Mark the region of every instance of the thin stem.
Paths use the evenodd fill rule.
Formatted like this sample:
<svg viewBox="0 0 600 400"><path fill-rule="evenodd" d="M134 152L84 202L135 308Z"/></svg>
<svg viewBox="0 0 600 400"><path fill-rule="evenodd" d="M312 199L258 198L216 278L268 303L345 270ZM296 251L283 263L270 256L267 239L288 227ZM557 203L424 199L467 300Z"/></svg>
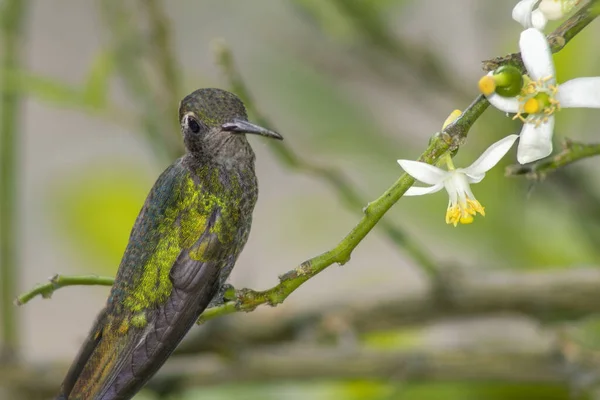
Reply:
<svg viewBox="0 0 600 400"><path fill-rule="evenodd" d="M173 49L169 21L165 11L161 0L142 0L139 5L145 8L148 16L150 31L147 50L153 57L153 61L162 81L161 93L165 94L160 96L165 110L165 116L171 117L175 128L179 129L179 123L176 118L178 110L179 98L181 93L180 76L180 68L173 53Z"/></svg>
<svg viewBox="0 0 600 400"><path fill-rule="evenodd" d="M258 305L267 304L273 306L282 302L301 285L334 263L343 264L349 260L351 253L381 218L400 198L409 187L414 183L414 179L407 174L403 174L398 181L379 198L365 208L365 215L350 233L330 251L306 261L296 268L281 276L279 284L265 291L256 291L245 289L238 291L238 297L234 309L229 302L209 310L207 315L201 316L198 322L201 323L211 318L239 311L253 311ZM454 155L459 148L461 141L465 139L469 130L490 104L481 94L471 104L456 120L451 123L433 138L428 148L418 160L431 164L436 164L448 150ZM563 24L550 36L557 45L551 46L554 52L560 51L569 40L591 22L598 14L593 6L600 0L593 0ZM520 54L513 54L503 58L505 64L520 59Z"/></svg>
<svg viewBox="0 0 600 400"><path fill-rule="evenodd" d="M92 285L111 286L114 282L114 277L91 275L65 276L57 274L49 279L49 282L35 286L34 288L20 295L14 300L14 304L19 306L25 304L37 296L41 296L44 298L50 298L55 291L61 288L69 286L79 286L83 285L88 286Z"/></svg>
<svg viewBox="0 0 600 400"><path fill-rule="evenodd" d="M0 87L2 91L0 101L0 239L0 311L2 315L2 327L3 347L0 354L11 358L16 355L19 346L18 319L12 303L18 283L17 273L18 269L18 239L19 233L17 221L18 171L18 156L19 150L17 140L21 107L21 97L14 88L14 82L11 78L10 71L20 69L22 65L22 35L28 2L24 0L8 0L3 5L2 16L2 45L3 49L2 70L0 77Z"/></svg>
<svg viewBox="0 0 600 400"><path fill-rule="evenodd" d="M577 161L590 157L600 155L600 144L587 144L573 141L566 139L563 144L563 150L557 154L549 158L532 163L524 165L517 164L508 166L505 173L509 176L525 175L526 178L538 180L542 179L548 174Z"/></svg>
<svg viewBox="0 0 600 400"><path fill-rule="evenodd" d="M367 199L355 189L346 176L336 169L312 164L302 158L283 142L269 143L269 148L283 165L290 169L311 175L324 181L332 188L347 207L353 211L360 210L367 203ZM217 63L221 68L231 88L243 101L248 111L260 125L273 128L274 124L270 121L260 112L236 66L230 49L222 42L218 42L215 47ZM423 248L398 226L386 220L382 220L379 225L391 241L404 250L410 255L430 278L435 278L437 269L437 263L429 254L427 250Z"/></svg>
<svg viewBox="0 0 600 400"><path fill-rule="evenodd" d="M116 68L128 92L141 109L140 121L148 140L157 156L161 161L170 162L181 155L183 149L178 137L166 126L171 126L164 121L166 117L157 103L159 96L152 92L152 84L142 62L146 49L142 44L144 40L138 28L136 18L137 14L130 10L125 2L114 0L104 0L99 2L101 14L108 29L113 35L113 46ZM177 115L167 116L176 119Z"/></svg>
<svg viewBox="0 0 600 400"><path fill-rule="evenodd" d="M236 299L205 311L198 321L200 323L219 316L241 311L248 312L263 304L274 306L282 302L301 285L335 263L342 265L349 261L352 252L387 212L402 196L415 181L411 176L404 174L377 199L363 208L364 215L357 225L332 249L308 260L281 276L279 284L265 291L256 291L249 289L238 290L235 294ZM437 164L446 153L455 154L466 137L470 129L490 104L481 94L467 107L459 117L434 136L425 152L419 157L420 161L432 164ZM574 36L571 30L578 32L596 17L598 13L590 6L600 0L594 0L567 21L551 36L556 37L563 37L566 42ZM283 147L275 153L293 168L309 168L288 148ZM108 285L112 283L112 278L86 277L83 284L99 284ZM37 295L47 293L36 288L32 295L28 292L21 297L27 300ZM69 279L77 279L82 277L62 277L63 282L73 282L70 284L81 284ZM239 86L237 91L240 96L244 97L245 86ZM509 62L520 56L516 54L504 58ZM59 288L52 284L52 292ZM558 52L564 45L553 49ZM259 120L258 122L268 126L268 124Z"/></svg>
<svg viewBox="0 0 600 400"><path fill-rule="evenodd" d="M600 0L591 0L576 13L557 28L557 29L547 36L548 41L552 52L556 53L563 49L566 45L571 40L596 18L600 13ZM486 71L492 71L503 65L508 64L514 65L520 68L523 73L525 70L520 53L513 53L508 55L487 60L483 62L483 69Z"/></svg>
<svg viewBox="0 0 600 400"><path fill-rule="evenodd" d="M304 262L294 269L289 271L280 277L280 283L272 288L264 291L256 291L248 289L238 290L236 302L228 302L208 310L201 316L198 322L202 323L209 319L239 311L248 312L263 304L274 306L281 303L301 285L335 263L342 265L349 261L352 252L383 216L401 197L415 181L409 174L403 174L397 181L376 200L370 203L364 210L364 216L354 228L331 250ZM467 108L459 118L447 127L445 131L435 137L418 160L431 164L438 162L448 151L452 151L458 148L459 144L467 135L470 128L490 104L481 95Z"/></svg>

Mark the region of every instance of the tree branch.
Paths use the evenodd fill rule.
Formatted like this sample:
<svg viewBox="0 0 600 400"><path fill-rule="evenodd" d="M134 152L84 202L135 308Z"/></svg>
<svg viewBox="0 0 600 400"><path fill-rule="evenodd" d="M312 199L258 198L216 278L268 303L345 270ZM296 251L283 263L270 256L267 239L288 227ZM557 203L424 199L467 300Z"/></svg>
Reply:
<svg viewBox="0 0 600 400"><path fill-rule="evenodd" d="M322 346L288 346L276 351L266 351L262 349L244 352L230 361L209 356L177 357L166 363L150 386L159 386L163 381L176 380L182 388L223 383L239 382L276 381L295 379L376 379L410 382L436 382L444 381L481 382L490 381L515 382L564 383L567 379L559 359L553 359L551 354L528 351L501 352L495 351L483 352L458 350L454 351L413 351L352 349L334 348Z"/></svg>
<svg viewBox="0 0 600 400"><path fill-rule="evenodd" d="M201 323L211 318L222 315L229 314L235 311L252 311L258 306L264 304L274 306L282 302L301 285L334 263L342 265L349 261L352 252L383 216L402 196L407 189L414 183L414 178L404 172L396 182L377 199L366 206L363 211L364 215L357 225L332 249L320 255L305 261L295 268L280 276L280 283L273 288L263 291L256 291L249 289L244 289L237 291L236 307L226 303L219 307L215 307L208 316L201 316L198 322ZM459 117L442 132L433 138L427 150L419 157L419 161L434 164L447 152L457 150L460 142L465 139L470 128L489 105L485 97L479 96Z"/></svg>
<svg viewBox="0 0 600 400"><path fill-rule="evenodd" d="M165 116L174 116L178 115L178 109L181 95L180 72L180 67L173 53L169 20L165 12L162 1L156 0L142 0L138 2L142 8L146 10L150 32L149 38L146 42L147 50L153 57L153 61L162 81L159 99L163 105ZM180 125L174 118L170 118L174 121L174 127L178 129Z"/></svg>
<svg viewBox="0 0 600 400"><path fill-rule="evenodd" d="M123 85L142 112L139 119L148 140L158 158L165 162L181 156L183 147L178 135L176 136L166 121L171 121L172 115L165 118L164 110L158 105L158 95L153 92L151 80L144 65L144 58L148 49L144 45L145 41L137 25L139 13L125 2L114 0L98 0L99 10L104 22L112 36L112 50L114 54L116 70L122 79ZM148 12L152 18L156 17L160 18L160 14L151 14L154 12L159 13L160 9L152 8L152 4L148 4ZM172 72L164 71L160 74L167 77ZM164 34L160 40L168 40Z"/></svg>
<svg viewBox="0 0 600 400"><path fill-rule="evenodd" d="M272 288L264 291L256 291L248 289L243 289L237 292L237 299L234 307L230 304L226 303L219 307L215 307L208 316L201 316L198 322L202 323L208 319L238 311L252 312L257 306L264 304L274 306L282 302L301 285L334 263L342 265L349 260L352 252L383 216L400 198L409 187L414 183L414 179L407 174L403 174L394 185L387 190L381 197L370 203L364 210L364 216L350 233L331 250L304 262L292 270L280 276L280 283ZM447 152L454 155L466 137L471 127L487 108L490 104L481 94L468 106L458 118L441 132L433 137L427 150L419 157L419 161L434 164ZM549 36L552 40L552 48L554 52L560 51L566 44L570 40L594 19L598 14L593 5L600 0L592 0L578 12L561 25L556 31ZM520 54L511 55L512 60L516 57L520 58Z"/></svg>
<svg viewBox="0 0 600 400"><path fill-rule="evenodd" d="M352 332L359 335L368 332L395 329L403 326L426 323L442 318L457 318L469 316L511 313L524 314L541 321L569 320L600 312L600 270L596 267L557 270L516 271L512 270L479 272L456 269L444 270L441 275L441 286L432 286L427 292L416 295L399 295L376 301L361 300L349 303L345 301L328 306L326 310L319 308L303 312L279 315L274 318L269 314L257 316L251 320L243 319L231 319L210 327L184 343L178 348L177 353L194 353L227 349L253 348L257 346L297 340L309 333L311 337L326 338L342 336L344 332ZM235 308L235 302L226 303L226 307ZM213 308L204 312L212 314L217 310Z"/></svg>
<svg viewBox="0 0 600 400"><path fill-rule="evenodd" d="M368 201L362 194L358 192L344 174L334 168L315 165L302 158L283 142L269 143L269 147L280 163L291 170L309 174L327 183L336 193L342 202L352 211L360 210ZM247 87L235 65L231 51L224 42L220 41L215 44L216 59L232 91L236 93L244 102L248 110L254 117L260 125L270 127L276 130L273 124L260 112ZM423 248L398 226L384 219L379 224L383 231L392 242L407 252L431 279L436 277L437 262L429 255L427 250Z"/></svg>
<svg viewBox="0 0 600 400"><path fill-rule="evenodd" d="M532 163L523 165L519 164L511 165L507 166L505 172L505 176L514 176L525 175L526 179L540 180L546 177L546 175L555 171L560 168L585 158L600 155L600 144L587 144L565 139L562 144L562 151L551 157Z"/></svg>
<svg viewBox="0 0 600 400"><path fill-rule="evenodd" d="M404 173L396 182L377 199L366 206L363 210L364 215L355 227L331 250L305 261L293 269L280 276L280 283L268 290L258 291L247 289L238 290L235 294L236 300L226 302L220 306L209 309L199 318L199 323L219 316L241 311L248 312L263 304L274 306L281 303L301 285L335 263L342 265L349 261L353 251L365 237L414 182L414 178ZM432 138L428 147L418 160L431 164L437 163L442 156L448 153L455 154L466 137L471 127L487 108L490 103L480 94L464 111L456 120ZM600 0L593 0L550 35L559 44L553 45L553 51L559 51L577 33L597 16L597 12L593 11L592 5ZM229 74L240 96L246 100L251 112L256 111L241 80L236 77L237 72L231 68ZM278 151L279 157L295 168L304 164L289 148L281 147ZM229 53L221 51L220 57L227 57ZM507 57L514 59L521 56L516 54ZM233 66L231 60L224 64ZM259 120L258 122L268 126L269 124ZM360 200L357 196L352 202ZM94 282L93 278L85 282Z"/></svg>
<svg viewBox="0 0 600 400"><path fill-rule="evenodd" d="M178 356L170 358L148 385L147 389L171 393L195 387L248 382L272 382L315 379L322 380L366 379L396 382L485 382L558 384L564 387L589 371L597 371L600 367L597 357L583 365L577 360L568 360L562 357L561 349L546 345L536 349L516 349L510 350L489 348L479 349L452 348L445 350L430 348L409 351L395 349L383 350L305 345L287 345L268 349L254 349L242 352L234 357L222 357L212 354L197 356ZM31 393L53 395L57 390L64 368L51 367L23 368L0 368L0 384L22 393Z"/></svg>
<svg viewBox="0 0 600 400"><path fill-rule="evenodd" d="M112 286L115 278L95 275L85 275L69 276L57 274L49 279L49 282L43 284L39 284L32 289L18 296L14 301L16 305L20 306L25 304L37 296L41 296L46 299L50 298L55 291L61 288L69 286L94 285Z"/></svg>
<svg viewBox="0 0 600 400"><path fill-rule="evenodd" d="M569 41L575 37L580 32L600 14L599 0L591 0L576 13L557 28L557 29L547 36L548 41L552 52L556 53L563 49ZM490 60L483 61L483 69L488 72L494 70L503 65L510 64L517 66L523 73L525 70L520 53L513 53L508 55L494 58Z"/></svg>

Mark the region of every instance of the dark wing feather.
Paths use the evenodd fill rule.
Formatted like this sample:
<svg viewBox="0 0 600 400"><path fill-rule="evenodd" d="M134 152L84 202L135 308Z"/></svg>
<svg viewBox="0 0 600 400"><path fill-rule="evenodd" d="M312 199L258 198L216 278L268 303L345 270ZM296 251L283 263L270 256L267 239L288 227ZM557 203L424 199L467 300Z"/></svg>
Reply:
<svg viewBox="0 0 600 400"><path fill-rule="evenodd" d="M66 395L70 393L78 378L81 371L101 340L102 327L104 326L106 314L106 310L104 308L98 316L87 338L69 369L65 378L61 386L60 392L56 400L67 400Z"/></svg>
<svg viewBox="0 0 600 400"><path fill-rule="evenodd" d="M119 366L115 367L112 380L107 380L98 398L103 400L114 399L128 399L136 393L158 370L164 363L195 322L200 314L207 306L218 290L218 278L219 266L213 262L204 263L198 268L198 262L189 259L182 262L178 261L175 268L194 269L199 271L192 277L196 285L189 285L186 281L185 286L191 290L175 286L166 303L155 309L151 321L136 341L131 341ZM184 256L179 259L188 258Z"/></svg>
<svg viewBox="0 0 600 400"><path fill-rule="evenodd" d="M220 217L220 209L213 210L197 242L190 249L183 249L174 261L170 271L173 289L165 302L145 310L147 323L143 328L130 328L126 333L119 331L124 316L114 309L119 303L120 297L118 282L125 261L136 262L131 253L136 253L142 258L147 251L132 245L133 238L138 243L153 241L153 221L157 221L169 206L167 197L163 202L146 202L135 225L107 307L101 314L63 383L58 399L76 400L81 399L114 400L131 398L162 365L194 323L198 316L207 306L218 290L220 270L230 261L226 249L210 229ZM168 170L159 178L148 198L159 195L158 190L164 190L165 185L176 189L176 183L160 181L177 179L178 174ZM176 164L169 169L184 168ZM198 251L201 247L203 253L198 258ZM138 259L136 265L144 264ZM193 250L195 257L189 257Z"/></svg>

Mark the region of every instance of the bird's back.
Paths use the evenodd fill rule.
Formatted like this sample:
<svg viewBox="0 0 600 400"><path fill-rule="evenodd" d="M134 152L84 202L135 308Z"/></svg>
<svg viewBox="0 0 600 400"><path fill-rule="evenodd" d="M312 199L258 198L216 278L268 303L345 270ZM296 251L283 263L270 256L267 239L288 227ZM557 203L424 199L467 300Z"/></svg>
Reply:
<svg viewBox="0 0 600 400"><path fill-rule="evenodd" d="M218 291L231 270L248 237L252 212L258 194L253 165L236 166L204 165L187 156L176 162L161 175L150 192L134 226L105 309L101 313L63 383L58 399L101 399L105 400L128 399L158 370Z"/></svg>

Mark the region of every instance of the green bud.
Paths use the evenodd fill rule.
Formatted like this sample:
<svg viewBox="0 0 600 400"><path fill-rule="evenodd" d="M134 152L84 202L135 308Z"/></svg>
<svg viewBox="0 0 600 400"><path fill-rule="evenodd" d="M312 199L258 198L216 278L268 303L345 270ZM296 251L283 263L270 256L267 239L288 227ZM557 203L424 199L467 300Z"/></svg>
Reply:
<svg viewBox="0 0 600 400"><path fill-rule="evenodd" d="M499 95L505 97L515 97L520 93L524 83L522 73L516 67L509 65L504 65L495 70L493 74L497 86L495 92Z"/></svg>

